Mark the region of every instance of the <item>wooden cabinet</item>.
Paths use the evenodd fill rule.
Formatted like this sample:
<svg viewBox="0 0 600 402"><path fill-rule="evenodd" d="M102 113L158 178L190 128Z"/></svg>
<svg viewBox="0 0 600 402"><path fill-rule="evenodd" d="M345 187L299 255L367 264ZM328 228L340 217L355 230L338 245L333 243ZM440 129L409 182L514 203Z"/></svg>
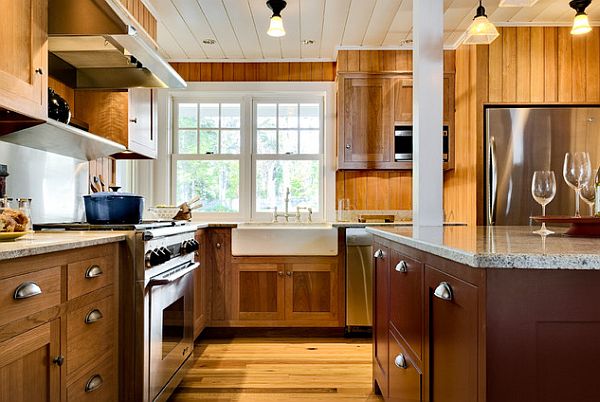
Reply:
<svg viewBox="0 0 600 402"><path fill-rule="evenodd" d="M119 256L119 246L115 244L103 245L48 254L0 261L0 332L0 401L80 401L84 400L105 401L117 400L118 383L117 346L117 311L115 304L117 291L116 266Z"/></svg>
<svg viewBox="0 0 600 402"><path fill-rule="evenodd" d="M432 267L425 265L425 292L426 332L428 336L425 351L425 370L428 374L425 384L425 393L431 401L441 399L448 402L465 402L478 400L478 288L474 285L466 282Z"/></svg>
<svg viewBox="0 0 600 402"><path fill-rule="evenodd" d="M61 367L53 361L56 357L60 356L60 320L56 319L43 324L0 343L0 402L33 402L38 401L59 402L61 398Z"/></svg>
<svg viewBox="0 0 600 402"><path fill-rule="evenodd" d="M211 289L210 280L210 268L207 263L207 252L206 248L208 244L207 237L207 232L204 230L198 230L195 237L201 248L196 253L196 262L200 262L200 267L194 273L194 339L203 331L210 319L210 306L211 298L210 293Z"/></svg>
<svg viewBox="0 0 600 402"><path fill-rule="evenodd" d="M75 90L75 110L74 114L78 119L88 123L91 132L126 146L128 151L113 156L120 159L154 159L157 155L157 101L155 92L151 89L145 88L133 88L126 91Z"/></svg>
<svg viewBox="0 0 600 402"><path fill-rule="evenodd" d="M388 334L389 310L389 273L390 265L389 248L376 242L373 244L374 256L374 268L373 273L374 277L372 282L374 287L373 298L373 309L374 313L373 320L373 376L375 388L386 398L388 394L388 359L389 352L388 345L389 341Z"/></svg>
<svg viewBox="0 0 600 402"><path fill-rule="evenodd" d="M408 125L412 126L413 122L413 79L412 75L405 75L394 79L394 121L396 125ZM444 125L448 125L454 122L454 73L445 73L443 83L443 121Z"/></svg>
<svg viewBox="0 0 600 402"><path fill-rule="evenodd" d="M211 283L211 301L210 312L211 322L217 326L224 326L231 317L231 298L229 294L231 283L230 255L231 253L231 229L211 229L207 235L207 266L210 271Z"/></svg>
<svg viewBox="0 0 600 402"><path fill-rule="evenodd" d="M394 151L392 146L394 137L393 114L393 78L384 76L371 76L364 74L345 74L338 77L339 92L338 107L342 109L338 111L338 169L380 169L392 167L394 163Z"/></svg>
<svg viewBox="0 0 600 402"><path fill-rule="evenodd" d="M338 262L336 258L325 258L320 262L316 261L312 263L291 263L286 266L286 281L285 285L286 303L286 320L292 321L331 322L338 322L339 313L338 308L340 297L338 293Z"/></svg>
<svg viewBox="0 0 600 402"><path fill-rule="evenodd" d="M234 275L232 284L234 320L246 321L276 321L285 319L284 298L286 273L284 264L268 263L237 263L232 265Z"/></svg>
<svg viewBox="0 0 600 402"><path fill-rule="evenodd" d="M6 108L37 119L45 119L47 115L47 59L47 0L0 0L0 8L2 12L4 22L0 25L0 35L2 42L0 49L0 108Z"/></svg>
<svg viewBox="0 0 600 402"><path fill-rule="evenodd" d="M389 331L389 362L388 366L389 374L389 391L388 400L395 402L420 402L422 399L422 376L419 367L412 359L406 349L401 346L401 342L397 337L394 331Z"/></svg>

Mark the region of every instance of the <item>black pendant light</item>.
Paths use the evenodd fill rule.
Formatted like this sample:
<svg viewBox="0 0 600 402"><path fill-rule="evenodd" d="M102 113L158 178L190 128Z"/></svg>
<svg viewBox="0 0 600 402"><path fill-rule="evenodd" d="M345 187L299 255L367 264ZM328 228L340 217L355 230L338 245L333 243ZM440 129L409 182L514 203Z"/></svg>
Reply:
<svg viewBox="0 0 600 402"><path fill-rule="evenodd" d="M585 10L590 4L592 0L572 0L569 4L576 12L573 23L571 34L576 35L584 34L590 32L592 29L589 23L589 20Z"/></svg>
<svg viewBox="0 0 600 402"><path fill-rule="evenodd" d="M282 0L268 0L266 3L269 8L273 11L270 21L270 25L267 34L273 37L280 37L285 36L286 32L283 26L283 21L281 16L281 12L287 5L286 1Z"/></svg>

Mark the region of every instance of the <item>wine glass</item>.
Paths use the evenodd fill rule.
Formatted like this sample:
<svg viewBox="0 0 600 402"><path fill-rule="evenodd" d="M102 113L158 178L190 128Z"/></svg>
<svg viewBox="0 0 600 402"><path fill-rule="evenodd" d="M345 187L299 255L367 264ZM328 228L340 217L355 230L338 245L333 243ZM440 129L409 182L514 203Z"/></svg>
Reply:
<svg viewBox="0 0 600 402"><path fill-rule="evenodd" d="M571 188L575 190L576 195L575 204L575 217L580 217L579 201L581 189L591 178L591 165L589 155L587 152L569 152L565 154L563 170L563 176L566 182Z"/></svg>
<svg viewBox="0 0 600 402"><path fill-rule="evenodd" d="M536 202L542 206L542 216L545 216L545 206L552 201L556 193L556 181L554 171L535 171L533 175L531 187L532 195ZM554 233L546 228L545 223L543 221L541 228L533 233L539 234L543 236Z"/></svg>
<svg viewBox="0 0 600 402"><path fill-rule="evenodd" d="M590 209L590 215L594 217L595 195L595 183L591 181L585 183L581 190L581 199L587 203Z"/></svg>

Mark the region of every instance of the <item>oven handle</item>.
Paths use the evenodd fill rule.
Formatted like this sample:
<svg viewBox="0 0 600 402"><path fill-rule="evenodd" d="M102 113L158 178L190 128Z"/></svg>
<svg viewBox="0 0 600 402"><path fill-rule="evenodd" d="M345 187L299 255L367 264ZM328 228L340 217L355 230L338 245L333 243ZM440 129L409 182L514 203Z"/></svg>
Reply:
<svg viewBox="0 0 600 402"><path fill-rule="evenodd" d="M156 286L165 285L173 282L194 271L200 266L200 262L195 262L187 267L179 270L175 274L165 277L166 276L157 277L150 279L148 286Z"/></svg>

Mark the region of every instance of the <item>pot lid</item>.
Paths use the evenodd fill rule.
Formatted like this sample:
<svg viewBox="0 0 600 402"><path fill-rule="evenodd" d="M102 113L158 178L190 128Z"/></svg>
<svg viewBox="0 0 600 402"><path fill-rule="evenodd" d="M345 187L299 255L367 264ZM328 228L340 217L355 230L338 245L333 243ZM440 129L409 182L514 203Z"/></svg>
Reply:
<svg viewBox="0 0 600 402"><path fill-rule="evenodd" d="M143 196L131 193L123 192L97 192L99 193L88 194L90 195L85 195L82 197L99 198L110 198L115 197L140 198L144 198Z"/></svg>

